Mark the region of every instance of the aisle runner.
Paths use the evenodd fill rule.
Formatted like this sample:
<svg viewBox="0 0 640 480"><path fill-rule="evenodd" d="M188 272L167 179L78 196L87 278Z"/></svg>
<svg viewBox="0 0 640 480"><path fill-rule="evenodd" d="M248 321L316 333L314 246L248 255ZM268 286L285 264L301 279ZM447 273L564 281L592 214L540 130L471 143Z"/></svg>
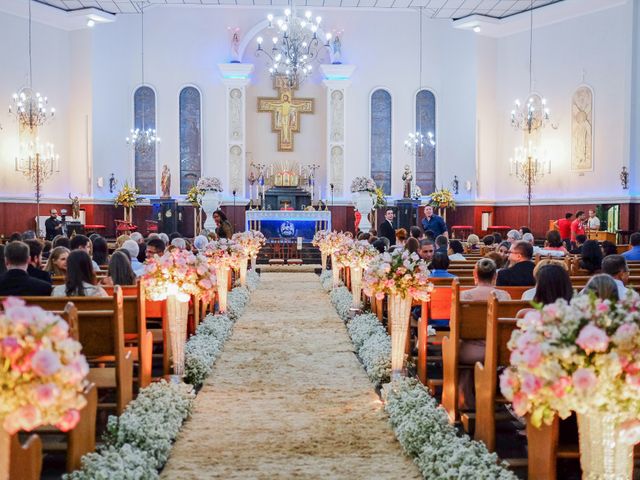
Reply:
<svg viewBox="0 0 640 480"><path fill-rule="evenodd" d="M264 273L260 287L253 294L248 308L235 327L213 371L196 400L192 416L180 434L161 477L174 479L249 478L269 479L280 478L410 479L420 477L417 469L403 453L392 432L377 396L356 357L344 326L319 285L318 277L310 273Z"/></svg>

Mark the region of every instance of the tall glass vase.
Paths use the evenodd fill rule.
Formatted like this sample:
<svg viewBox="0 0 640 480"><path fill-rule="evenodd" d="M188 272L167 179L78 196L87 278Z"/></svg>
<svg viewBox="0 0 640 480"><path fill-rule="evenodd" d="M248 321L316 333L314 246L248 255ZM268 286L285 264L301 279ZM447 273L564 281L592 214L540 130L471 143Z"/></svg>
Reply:
<svg viewBox="0 0 640 480"><path fill-rule="evenodd" d="M226 313L227 309L228 278L230 268L227 266L222 267L217 267L216 270L217 283L218 299L218 305L219 313Z"/></svg>
<svg viewBox="0 0 640 480"><path fill-rule="evenodd" d="M363 271L361 267L355 267L353 265L350 269L351 275L352 306L355 309L359 310L361 307L362 276Z"/></svg>
<svg viewBox="0 0 640 480"><path fill-rule="evenodd" d="M587 414L577 414L579 433L580 459L583 480L629 480L633 479L634 455L634 446L621 441L620 437L621 431L620 424L622 419L618 415L595 412Z"/></svg>
<svg viewBox="0 0 640 480"><path fill-rule="evenodd" d="M166 307L172 358L173 364L174 374L180 377L184 375L184 347L186 342L187 332L187 324L189 301L189 297L181 295L168 295L166 302Z"/></svg>
<svg viewBox="0 0 640 480"><path fill-rule="evenodd" d="M246 282L248 265L248 257L243 257L240 262L240 266L239 270L240 274L240 284L243 288L244 287L246 286Z"/></svg>
<svg viewBox="0 0 640 480"><path fill-rule="evenodd" d="M257 261L257 255L255 255L251 257L251 268L255 273Z"/></svg>
<svg viewBox="0 0 640 480"><path fill-rule="evenodd" d="M339 286L340 280L340 269L337 262L335 254L331 254L331 265L332 277L333 283L332 281L333 288L337 288Z"/></svg>
<svg viewBox="0 0 640 480"><path fill-rule="evenodd" d="M327 255L326 253L321 251L321 263L322 271L324 271L326 270L327 260Z"/></svg>
<svg viewBox="0 0 640 480"><path fill-rule="evenodd" d="M393 381L407 375L404 366L404 361L405 351L410 322L410 312L412 299L409 295L405 298L398 294L387 295L389 320L391 324L392 350L391 354L392 368L391 380Z"/></svg>

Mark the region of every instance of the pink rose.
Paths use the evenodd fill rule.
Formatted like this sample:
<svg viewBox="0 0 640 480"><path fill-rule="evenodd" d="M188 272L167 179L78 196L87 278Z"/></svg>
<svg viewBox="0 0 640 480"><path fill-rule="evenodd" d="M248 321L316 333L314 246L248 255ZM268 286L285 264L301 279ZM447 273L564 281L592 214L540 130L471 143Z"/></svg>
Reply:
<svg viewBox="0 0 640 480"><path fill-rule="evenodd" d="M7 415L4 420L3 426L8 433L13 434L22 430L27 431L31 431L41 425L42 420L40 412L34 405L25 405Z"/></svg>
<svg viewBox="0 0 640 480"><path fill-rule="evenodd" d="M36 352L31 360L32 368L35 374L41 376L47 376L55 374L61 367L60 361L57 355L51 351L46 349L43 349Z"/></svg>
<svg viewBox="0 0 640 480"><path fill-rule="evenodd" d="M78 410L74 409L68 409L63 415L59 422L55 426L62 431L65 432L72 430L78 423L80 419L80 414Z"/></svg>
<svg viewBox="0 0 640 480"><path fill-rule="evenodd" d="M606 303L601 301L601 302L598 303L596 307L596 310L601 313L605 313L609 311L609 305Z"/></svg>
<svg viewBox="0 0 640 480"><path fill-rule="evenodd" d="M559 378L552 384L551 388L554 394L558 398L563 398L566 393L567 387L571 385L571 377L564 376Z"/></svg>
<svg viewBox="0 0 640 480"><path fill-rule="evenodd" d="M606 351L609 343L609 338L606 333L601 329L592 324L588 324L581 330L575 343L582 348L588 355L592 352L602 352Z"/></svg>
<svg viewBox="0 0 640 480"><path fill-rule="evenodd" d="M0 350L3 356L12 360L19 358L23 351L18 341L18 339L12 336L3 338L0 344Z"/></svg>
<svg viewBox="0 0 640 480"><path fill-rule="evenodd" d="M535 310L536 311L530 311L526 313L522 322L526 327L531 327L542 324L541 323L541 314L539 311Z"/></svg>
<svg viewBox="0 0 640 480"><path fill-rule="evenodd" d="M513 397L513 390L519 387L519 382L517 377L514 372L510 369L506 369L500 376L499 380L500 382L500 389L503 395L510 401Z"/></svg>
<svg viewBox="0 0 640 480"><path fill-rule="evenodd" d="M386 295L382 292L377 292L375 296L377 300L383 300L385 296Z"/></svg>
<svg viewBox="0 0 640 480"><path fill-rule="evenodd" d="M592 389L597 384L597 378L595 374L591 369L585 368L580 368L573 373L572 377L573 383L576 389L581 390L585 392Z"/></svg>
<svg viewBox="0 0 640 480"><path fill-rule="evenodd" d="M20 373L25 373L29 372L32 368L32 360L36 352L32 351L27 354L21 357L14 359L11 363L11 369Z"/></svg>
<svg viewBox="0 0 640 480"><path fill-rule="evenodd" d="M522 380L521 391L529 396L534 395L542 388L543 383L541 378L531 374L525 373Z"/></svg>
<svg viewBox="0 0 640 480"><path fill-rule="evenodd" d="M640 375L626 375L625 382L628 385L633 387L637 389L640 389Z"/></svg>
<svg viewBox="0 0 640 480"><path fill-rule="evenodd" d="M42 407L46 408L52 406L55 402L57 398L60 394L60 389L56 385L52 383L41 385L35 388L34 392L34 396L37 403Z"/></svg>
<svg viewBox="0 0 640 480"><path fill-rule="evenodd" d="M519 392L514 395L512 402L512 405L515 412L518 416L522 417L527 413L528 409L528 400L527 395L522 392Z"/></svg>
<svg viewBox="0 0 640 480"><path fill-rule="evenodd" d="M634 323L625 323L620 326L616 331L612 337L615 343L620 344L625 344L633 342L635 337L638 332L638 326Z"/></svg>
<svg viewBox="0 0 640 480"><path fill-rule="evenodd" d="M2 302L3 308L5 310L6 310L14 307L23 306L27 303L24 300L18 297L9 297Z"/></svg>

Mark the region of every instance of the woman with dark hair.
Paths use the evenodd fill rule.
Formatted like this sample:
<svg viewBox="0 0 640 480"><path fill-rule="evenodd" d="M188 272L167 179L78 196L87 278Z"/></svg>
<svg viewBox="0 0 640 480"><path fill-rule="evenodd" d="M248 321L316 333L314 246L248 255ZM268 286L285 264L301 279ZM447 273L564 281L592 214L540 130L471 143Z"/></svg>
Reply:
<svg viewBox="0 0 640 480"><path fill-rule="evenodd" d="M59 236L54 237L52 245L53 250L57 247L64 247L68 249L70 249L70 239L62 235L57 235Z"/></svg>
<svg viewBox="0 0 640 480"><path fill-rule="evenodd" d="M108 276L104 279L102 283L109 286L116 285L136 285L136 276L132 268L130 259L129 259L127 250L122 249L116 251L111 257L108 268Z"/></svg>
<svg viewBox="0 0 640 480"><path fill-rule="evenodd" d="M519 230L521 235L523 236L524 235L527 233L532 233L531 229L530 228L526 226L521 226Z"/></svg>
<svg viewBox="0 0 640 480"><path fill-rule="evenodd" d="M558 230L551 230L547 232L544 250L556 251L563 252L564 254L568 253L562 241L560 234Z"/></svg>
<svg viewBox="0 0 640 480"><path fill-rule="evenodd" d="M96 264L100 266L107 265L109 261L107 240L100 236L96 236L93 241L93 252L92 257Z"/></svg>
<svg viewBox="0 0 640 480"><path fill-rule="evenodd" d="M233 229L225 214L220 210L216 210L213 214L213 218L217 226L216 231L217 236L221 239L225 238L230 240L233 234Z"/></svg>
<svg viewBox="0 0 640 480"><path fill-rule="evenodd" d="M579 264L580 268L592 274L600 273L603 256L602 251L596 240L587 240L583 245L581 259Z"/></svg>
<svg viewBox="0 0 640 480"><path fill-rule="evenodd" d="M449 242L449 260L454 261L466 261L466 257L462 254L464 253L464 248L462 242L458 240L454 239Z"/></svg>
<svg viewBox="0 0 640 480"><path fill-rule="evenodd" d="M532 301L545 305L550 304L561 298L569 302L573 295L573 289L569 275L566 269L562 266L554 263L542 266L538 271L536 277L536 291Z"/></svg>
<svg viewBox="0 0 640 480"><path fill-rule="evenodd" d="M609 255L616 255L617 253L617 245L607 240L606 240L602 242L601 247L603 253L603 257L605 257Z"/></svg>
<svg viewBox="0 0 640 480"><path fill-rule="evenodd" d="M449 258L447 254L443 252L437 252L433 257L429 267L432 270L430 276L436 278L452 278L457 277L447 271L449 267L450 263Z"/></svg>
<svg viewBox="0 0 640 480"><path fill-rule="evenodd" d="M104 289L97 284L96 277L92 263L91 258L86 251L78 249L71 252L68 257L67 262L67 267L66 284L54 287L51 296L92 296L107 297L108 295Z"/></svg>
<svg viewBox="0 0 640 480"><path fill-rule="evenodd" d="M509 259L509 253L511 245L509 242L505 241L499 243L499 245L497 249L497 252L502 256L503 260L503 267L506 268L508 267Z"/></svg>
<svg viewBox="0 0 640 480"><path fill-rule="evenodd" d="M416 238L412 237L411 237L406 241L405 248L409 254L416 253L416 255L420 247L419 246L419 242Z"/></svg>

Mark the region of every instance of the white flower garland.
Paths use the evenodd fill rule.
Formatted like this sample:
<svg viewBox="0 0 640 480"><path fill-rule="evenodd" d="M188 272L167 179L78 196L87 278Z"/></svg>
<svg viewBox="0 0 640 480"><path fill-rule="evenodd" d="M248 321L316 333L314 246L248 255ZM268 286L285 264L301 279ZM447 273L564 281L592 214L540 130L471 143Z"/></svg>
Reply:
<svg viewBox="0 0 640 480"><path fill-rule="evenodd" d="M375 315L371 314L356 315L347 325L347 329L370 380L377 386L389 381L391 372L391 339Z"/></svg>
<svg viewBox="0 0 640 480"><path fill-rule="evenodd" d="M231 320L235 321L241 316L244 311L249 300L249 290L245 287L236 287L228 294L227 307L227 314Z"/></svg>
<svg viewBox="0 0 640 480"><path fill-rule="evenodd" d="M350 310L352 306L352 295L346 287L342 286L331 290L330 295L330 299L336 310L341 319L346 323L350 317Z"/></svg>
<svg viewBox="0 0 640 480"><path fill-rule="evenodd" d="M330 270L324 270L320 276L320 280L323 288L326 292L330 292L333 288L332 277L332 271ZM340 281L340 285L344 285L342 281Z"/></svg>
<svg viewBox="0 0 640 480"><path fill-rule="evenodd" d="M250 292L252 292L256 290L259 285L260 281L260 276L253 270L248 270L247 273L246 282L246 286Z"/></svg>
<svg viewBox="0 0 640 480"><path fill-rule="evenodd" d="M185 346L185 377L187 382L195 386L199 386L210 373L217 358L222 348L222 344L230 335L233 327L233 323L227 315L208 315L197 328L196 334L189 339Z"/></svg>

